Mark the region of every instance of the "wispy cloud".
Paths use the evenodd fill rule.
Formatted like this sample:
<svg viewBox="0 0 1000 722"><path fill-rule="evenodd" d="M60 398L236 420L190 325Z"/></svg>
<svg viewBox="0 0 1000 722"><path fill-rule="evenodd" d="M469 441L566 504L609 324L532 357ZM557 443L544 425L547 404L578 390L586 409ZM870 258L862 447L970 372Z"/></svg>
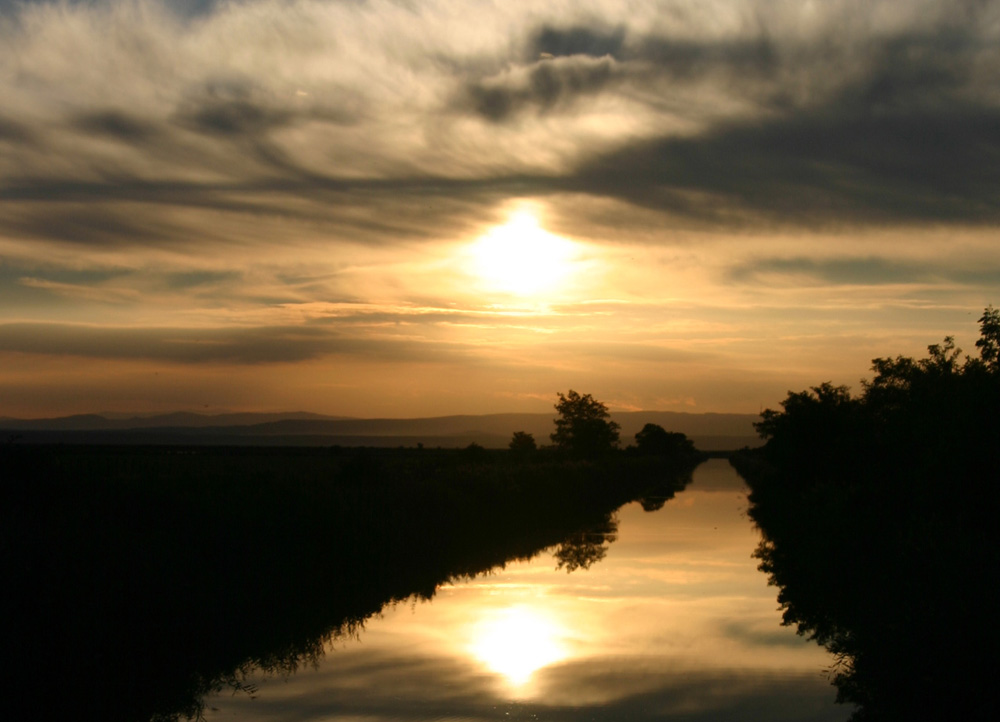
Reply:
<svg viewBox="0 0 1000 722"><path fill-rule="evenodd" d="M114 303L134 302L139 299L139 294L134 289L107 287L97 287L89 285L58 282L39 278L23 277L18 281L21 285L33 288L40 289L71 298L78 298L87 300Z"/></svg>
<svg viewBox="0 0 1000 722"><path fill-rule="evenodd" d="M673 214L732 224L775 222L813 224L935 219L978 223L996 221L999 105L988 70L998 63L993 4L971 4L957 14L952 3L919 3L923 11L837 2L809 12L792 4L728 3L729 28L677 3L673 16L650 7L627 19L615 18L615 4L594 4L594 20L476 6L478 25L493 28L471 43L445 36L456 6L429 3L416 10L393 4L258 3L226 6L185 19L149 1L126 5L25 5L2 30L8 65L20 71L4 81L6 108L0 130L8 162L3 181L6 199L35 202L33 216L47 216L49 203L89 200L149 202L250 213L257 193L316 196L312 213L334 222L340 215L338 192L352 204L402 193L486 198L567 191L619 197ZM100 235L71 214L82 243L147 236L108 217ZM0 219L8 233L23 232L28 223L5 203ZM35 220L35 233L74 237Z"/></svg>

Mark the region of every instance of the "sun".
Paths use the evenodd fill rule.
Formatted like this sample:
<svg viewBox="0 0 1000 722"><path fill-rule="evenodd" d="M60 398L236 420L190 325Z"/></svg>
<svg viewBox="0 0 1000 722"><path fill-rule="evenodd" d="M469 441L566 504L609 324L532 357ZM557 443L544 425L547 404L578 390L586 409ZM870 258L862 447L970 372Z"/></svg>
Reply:
<svg viewBox="0 0 1000 722"><path fill-rule="evenodd" d="M541 228L535 215L531 212L521 211L513 214L505 224L494 228L471 245L472 271L488 290L503 292L519 296L529 296L553 292L561 286L572 272L575 253L573 242L550 233Z"/></svg>
<svg viewBox="0 0 1000 722"><path fill-rule="evenodd" d="M538 612L526 606L515 606L502 610L498 610L475 626L470 647L471 652L492 671L502 675L515 688L525 686L537 670L569 657L569 652L560 641L560 630L555 623Z"/></svg>

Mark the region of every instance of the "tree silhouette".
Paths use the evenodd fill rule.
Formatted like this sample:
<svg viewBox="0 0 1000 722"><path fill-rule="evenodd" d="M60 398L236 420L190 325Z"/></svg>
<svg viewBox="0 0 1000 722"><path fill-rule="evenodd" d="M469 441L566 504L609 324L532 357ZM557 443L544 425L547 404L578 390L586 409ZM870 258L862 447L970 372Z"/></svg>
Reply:
<svg viewBox="0 0 1000 722"><path fill-rule="evenodd" d="M557 561L557 569L564 569L569 573L581 569L588 569L594 564L604 559L608 551L609 545L617 540L618 520L614 514L609 514L600 524L567 537L553 553Z"/></svg>
<svg viewBox="0 0 1000 722"><path fill-rule="evenodd" d="M1000 371L1000 311L989 305L979 320L981 331L981 337L975 344L980 350L981 362L992 371Z"/></svg>
<svg viewBox="0 0 1000 722"><path fill-rule="evenodd" d="M609 420L610 415L606 405L596 400L589 394L581 395L571 389L566 395L559 393L559 402L554 406L559 415L555 420L556 431L552 433L550 438L556 446L578 456L597 456L608 452L617 447L619 439L620 424Z"/></svg>
<svg viewBox="0 0 1000 722"><path fill-rule="evenodd" d="M511 452L518 456L528 456L537 451L537 445L532 434L522 431L516 431L513 435L508 447Z"/></svg>
<svg viewBox="0 0 1000 722"><path fill-rule="evenodd" d="M980 319L979 358L964 357L950 336L930 347L922 360L903 356L873 359L874 376L856 397L845 387L827 383L787 396L780 411L766 410L756 428L768 442L761 450L739 454L733 461L750 486L750 515L764 536L756 555L778 591L785 622L826 647L838 660L833 672L839 700L857 704L856 722L982 718L990 708L993 668L978 662L980 651L1000 645L992 571L1000 567L1000 484L1000 360L1000 313L989 307Z"/></svg>
<svg viewBox="0 0 1000 722"><path fill-rule="evenodd" d="M662 427L656 424L648 423L635 435L637 451L641 454L676 458L676 460L694 458L698 454L692 442L685 434L677 432L668 432Z"/></svg>

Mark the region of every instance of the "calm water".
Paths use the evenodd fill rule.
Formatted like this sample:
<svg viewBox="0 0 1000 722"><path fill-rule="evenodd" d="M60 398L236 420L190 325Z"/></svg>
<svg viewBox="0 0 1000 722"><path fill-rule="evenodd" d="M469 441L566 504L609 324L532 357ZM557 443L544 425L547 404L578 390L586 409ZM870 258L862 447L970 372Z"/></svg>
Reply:
<svg viewBox="0 0 1000 722"><path fill-rule="evenodd" d="M658 511L648 513L635 503L619 511L619 532L605 559L586 570L562 572L549 552L490 575L440 588L432 601L400 604L369 621L357 638L332 642L317 667L304 669L287 678L251 679L255 694L226 692L206 700L206 717L213 722L227 720L576 720L845 720L851 709L833 704L835 693L824 675L832 660L825 651L781 626L775 592L750 556L759 538L744 514L746 503L744 485L725 460L710 460L695 471L693 483Z"/></svg>

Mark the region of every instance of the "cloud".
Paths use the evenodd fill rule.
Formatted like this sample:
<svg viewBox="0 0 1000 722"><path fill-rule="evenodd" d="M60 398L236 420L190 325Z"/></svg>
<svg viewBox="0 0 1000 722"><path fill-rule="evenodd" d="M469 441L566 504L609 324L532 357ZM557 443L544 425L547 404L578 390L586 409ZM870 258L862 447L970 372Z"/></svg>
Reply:
<svg viewBox="0 0 1000 722"><path fill-rule="evenodd" d="M976 268L963 267L959 264L943 264L937 260L923 262L902 260L893 260L877 257L820 259L804 257L789 258L766 258L754 260L731 269L729 276L733 281L779 284L784 280L788 283L800 283L803 277L817 283L836 285L936 284L953 284L976 285L988 287L1000 285L1000 265L990 268L991 262L981 258Z"/></svg>
<svg viewBox="0 0 1000 722"><path fill-rule="evenodd" d="M165 216L128 202L129 198L120 199L113 204L105 197L93 197L93 202L88 202L88 194L85 188L64 186L60 189L65 197L71 198L71 202L57 202L55 198L28 203L23 202L37 192L49 195L52 191L35 188L12 193L14 197L21 196L22 203L15 203L13 198L0 202L0 231L9 238L25 238L51 242L74 244L90 247L121 246L149 247L156 245L184 245L189 239L180 233L176 223ZM128 193L134 197L140 190L133 187Z"/></svg>
<svg viewBox="0 0 1000 722"><path fill-rule="evenodd" d="M185 364L223 363L228 364L263 364L297 362L337 354L398 361L438 361L469 353L466 347L457 344L405 338L348 336L330 329L306 325L209 328L155 327L138 328L58 323L15 322L0 324L0 352L6 352L113 359L143 359ZM466 360L472 363L476 360L470 356Z"/></svg>
<svg viewBox="0 0 1000 722"><path fill-rule="evenodd" d="M159 131L156 125L145 121L140 117L114 109L103 111L99 110L82 114L71 121L74 127L84 132L98 136L104 136L122 141L126 143L145 143L151 141Z"/></svg>
<svg viewBox="0 0 1000 722"><path fill-rule="evenodd" d="M21 144L30 143L34 141L34 135L27 125L6 117L0 116L0 143Z"/></svg>
<svg viewBox="0 0 1000 722"><path fill-rule="evenodd" d="M91 285L67 283L32 277L22 277L17 282L24 286L47 291L70 298L109 303L133 303L139 300L140 294L134 289L97 287Z"/></svg>
<svg viewBox="0 0 1000 722"><path fill-rule="evenodd" d="M1000 61L990 6L928 3L921 13L908 6L832 3L811 14L792 4L733 3L716 15L679 3L668 12L641 4L623 21L612 3L588 3L575 13L478 7L475 23L490 30L463 41L449 31L473 20L450 5L278 3L262 2L177 9L150 2L10 6L0 37L0 62L22 70L0 80L5 103L0 136L0 231L9 237L48 238L84 245L183 245L198 233L240 233L223 229L233 216L275 212L304 224L323 223L340 236L390 244L413 228L467 224L508 198L566 193L613 198L691 223L744 228L924 222L993 224L997 218L1000 101L989 73ZM422 211L394 224L395 209L420 197ZM175 208L212 209L213 215L181 222ZM468 202L461 219L440 210L455 201ZM359 217L358 209L377 209L378 220Z"/></svg>
<svg viewBox="0 0 1000 722"><path fill-rule="evenodd" d="M614 79L614 62L609 58L574 57L569 59L546 59L525 70L514 72L503 76L471 83L457 102L458 107L467 105L478 114L493 122L505 121L527 109L545 112L558 108L565 111L567 106L585 97L599 92Z"/></svg>
<svg viewBox="0 0 1000 722"><path fill-rule="evenodd" d="M786 225L816 227L925 222L994 223L1000 220L1000 155L1000 110L972 107L931 113L909 112L843 114L835 104L824 111L767 122L728 126L695 138L644 141L583 163L570 184L581 192L613 196L680 216L720 226Z"/></svg>
<svg viewBox="0 0 1000 722"><path fill-rule="evenodd" d="M222 137L259 136L290 126L314 121L337 124L352 124L362 119L360 108L351 108L351 103L342 98L338 108L303 101L309 94L299 90L293 97L277 96L262 88L256 88L247 80L223 80L213 79L181 102L172 120L182 126L190 128L200 133Z"/></svg>
<svg viewBox="0 0 1000 722"><path fill-rule="evenodd" d="M691 80L722 71L737 78L777 76L783 68L779 49L766 36L741 39L701 42L680 38L673 38L653 35L642 40L634 52L628 58L647 62L653 65L657 71L675 81L685 79Z"/></svg>
<svg viewBox="0 0 1000 722"><path fill-rule="evenodd" d="M649 36L621 51L622 76L634 72L629 61L642 60L655 66L645 70L647 85L684 98L676 83L705 87L705 92L730 90L749 104L730 116L705 113L703 127L688 134L667 133L629 140L610 152L583 157L571 181L580 190L595 195L607 195L697 221L736 227L782 224L804 226L937 222L994 223L999 219L1000 102L986 71L1000 62L995 38L975 22L981 19L974 12L964 19L950 18L935 25L893 28L891 32L829 37L810 46L800 38L775 33L713 41Z"/></svg>
<svg viewBox="0 0 1000 722"><path fill-rule="evenodd" d="M543 55L558 56L584 55L596 58L607 56L620 59L625 45L626 28L622 25L612 27L577 25L565 27L544 24L532 33L528 45L528 60L534 60Z"/></svg>

